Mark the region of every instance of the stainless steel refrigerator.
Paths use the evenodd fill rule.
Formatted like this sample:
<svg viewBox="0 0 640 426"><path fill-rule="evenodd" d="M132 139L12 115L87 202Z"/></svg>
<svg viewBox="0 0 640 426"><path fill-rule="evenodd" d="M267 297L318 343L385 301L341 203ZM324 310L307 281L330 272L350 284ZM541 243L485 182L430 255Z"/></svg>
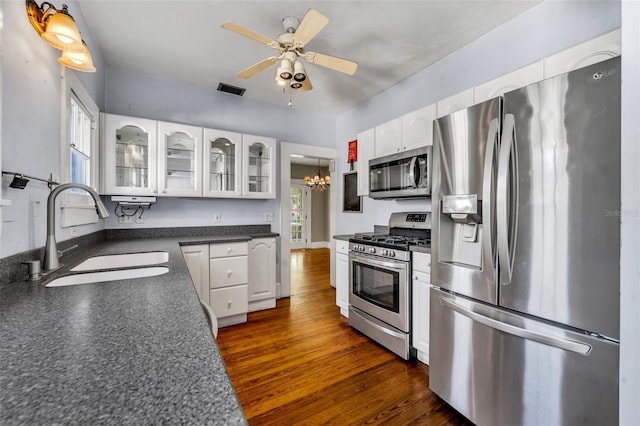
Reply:
<svg viewBox="0 0 640 426"><path fill-rule="evenodd" d="M620 61L618 57L533 84L434 121L433 206L430 339L430 388L470 420L480 425L536 425L618 424L620 184Z"/></svg>

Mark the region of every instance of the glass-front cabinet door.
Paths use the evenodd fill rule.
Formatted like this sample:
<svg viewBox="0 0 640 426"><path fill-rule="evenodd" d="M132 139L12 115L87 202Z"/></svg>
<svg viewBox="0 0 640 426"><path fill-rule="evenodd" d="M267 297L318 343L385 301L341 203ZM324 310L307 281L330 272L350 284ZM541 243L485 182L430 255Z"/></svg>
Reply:
<svg viewBox="0 0 640 426"><path fill-rule="evenodd" d="M159 196L202 196L202 128L193 126L166 122L158 122L158 162Z"/></svg>
<svg viewBox="0 0 640 426"><path fill-rule="evenodd" d="M243 166L244 164L243 177L244 181L243 188L243 196L247 198L275 198L275 139L266 137L243 134Z"/></svg>
<svg viewBox="0 0 640 426"><path fill-rule="evenodd" d="M204 129L204 166L203 177L204 191L203 195L206 197L215 197L238 198L242 197L241 178L241 161L242 135L238 133L212 129Z"/></svg>
<svg viewBox="0 0 640 426"><path fill-rule="evenodd" d="M103 131L104 151L104 167L102 171L103 181L102 193L112 195L157 195L157 154L156 121L110 114L105 114Z"/></svg>

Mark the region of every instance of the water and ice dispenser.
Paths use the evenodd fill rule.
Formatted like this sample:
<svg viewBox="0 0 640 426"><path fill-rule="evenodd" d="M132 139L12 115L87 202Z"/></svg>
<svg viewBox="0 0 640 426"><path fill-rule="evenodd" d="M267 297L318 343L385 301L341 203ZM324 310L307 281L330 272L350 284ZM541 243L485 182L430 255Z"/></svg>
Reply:
<svg viewBox="0 0 640 426"><path fill-rule="evenodd" d="M439 262L449 263L459 266L482 269L482 203L476 194L463 194L461 195L445 195L442 200L440 210L438 249Z"/></svg>

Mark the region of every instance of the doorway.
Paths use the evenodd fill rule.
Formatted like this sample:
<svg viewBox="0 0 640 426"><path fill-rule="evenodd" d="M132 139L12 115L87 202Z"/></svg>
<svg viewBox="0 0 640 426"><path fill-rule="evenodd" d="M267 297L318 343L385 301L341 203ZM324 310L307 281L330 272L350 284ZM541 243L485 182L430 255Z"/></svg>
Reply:
<svg viewBox="0 0 640 426"><path fill-rule="evenodd" d="M310 190L304 182L297 179L292 180L290 195L290 232L291 234L290 239L291 249L305 249L310 247L311 241L311 220L312 222L311 197Z"/></svg>
<svg viewBox="0 0 640 426"><path fill-rule="evenodd" d="M281 269L280 286L277 297L287 297L291 295L291 266L290 262L291 248L291 203L284 199L290 193L292 181L291 174L292 155L316 159L321 158L333 162L337 157L337 150L333 148L282 142L280 148L281 177L280 181L281 207L280 221L281 241L280 253ZM328 225L330 237L335 234L335 217L337 193L335 186L329 193ZM337 182L334 167L328 167L329 175L333 182ZM333 256L330 256L330 262L333 263ZM329 267L333 271L333 264Z"/></svg>

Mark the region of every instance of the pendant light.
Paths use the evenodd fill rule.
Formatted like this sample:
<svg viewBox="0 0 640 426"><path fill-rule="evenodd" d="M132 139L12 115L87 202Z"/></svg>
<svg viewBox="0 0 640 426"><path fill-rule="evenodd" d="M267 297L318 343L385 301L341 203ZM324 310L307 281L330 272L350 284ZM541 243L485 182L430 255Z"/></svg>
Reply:
<svg viewBox="0 0 640 426"><path fill-rule="evenodd" d="M320 167L320 159L318 159L318 166L316 174L313 178L306 176L304 178L305 183L310 187L312 191L317 191L321 192L329 189L330 185L330 176L323 176Z"/></svg>

